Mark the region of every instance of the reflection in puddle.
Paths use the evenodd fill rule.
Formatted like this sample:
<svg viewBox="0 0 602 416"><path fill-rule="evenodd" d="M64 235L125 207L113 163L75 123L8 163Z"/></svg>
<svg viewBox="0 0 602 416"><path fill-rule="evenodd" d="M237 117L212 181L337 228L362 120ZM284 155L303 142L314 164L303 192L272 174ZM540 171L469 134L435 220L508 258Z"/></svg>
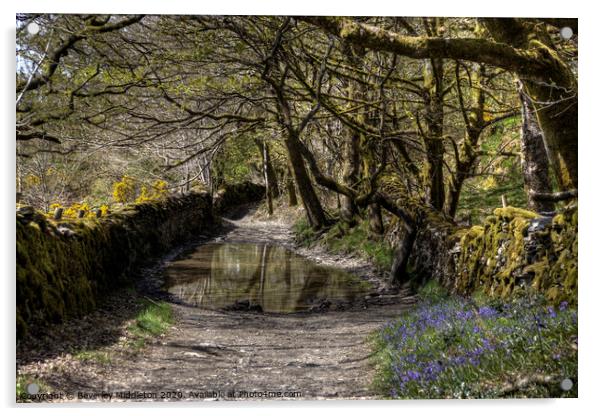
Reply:
<svg viewBox="0 0 602 416"><path fill-rule="evenodd" d="M370 285L353 275L331 267L321 266L282 247L265 244L235 243L215 244L200 245L192 252L170 263L166 269L165 286L170 293L187 304L211 309L228 308L247 305L258 310L283 313L307 310L329 302L333 304L350 302L369 293Z"/></svg>

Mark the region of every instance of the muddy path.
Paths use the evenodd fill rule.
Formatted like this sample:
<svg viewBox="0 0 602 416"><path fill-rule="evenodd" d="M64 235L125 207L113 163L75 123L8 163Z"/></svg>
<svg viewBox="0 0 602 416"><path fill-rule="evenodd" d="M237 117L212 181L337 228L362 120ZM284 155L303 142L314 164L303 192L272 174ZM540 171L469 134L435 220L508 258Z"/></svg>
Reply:
<svg viewBox="0 0 602 416"><path fill-rule="evenodd" d="M204 310L177 303L173 304L177 320L167 334L152 341L138 354L129 354L125 349L123 336L104 348L111 358L100 362L92 360L78 360L68 353L24 363L19 370L22 374L35 374L55 390L68 394L63 400L86 400L81 393L90 393L87 399L121 401L129 397L98 397L93 394L104 392L137 392L147 394L135 400L203 400L264 399L265 392L281 399L370 399L379 397L369 388L374 373L368 336L388 320L395 319L404 310L412 306L413 299L407 291L394 291L379 283L378 275L369 264L360 260L329 254L320 249L300 249L295 247L289 224L272 221L259 221L252 216L252 209L234 213L224 220L224 232L213 241L236 242L268 242L285 246L322 264L335 265L375 283L373 292L360 302L345 310L331 310L291 314L269 314L241 311Z"/></svg>

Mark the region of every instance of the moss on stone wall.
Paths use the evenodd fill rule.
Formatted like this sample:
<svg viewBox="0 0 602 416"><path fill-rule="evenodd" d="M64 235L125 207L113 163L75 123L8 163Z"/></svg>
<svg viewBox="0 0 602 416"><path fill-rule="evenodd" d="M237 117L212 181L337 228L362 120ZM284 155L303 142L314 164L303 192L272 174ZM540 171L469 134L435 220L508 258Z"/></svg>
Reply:
<svg viewBox="0 0 602 416"><path fill-rule="evenodd" d="M468 294L478 290L493 296L506 297L518 291L537 291L543 293L553 303L564 301L577 303L577 245L578 225L577 204L566 208L554 217L543 217L533 212L513 207L499 208L486 220L484 225L467 228L452 227L449 222L444 226L441 221L427 221L418 233L410 261L413 271L427 277L432 276L449 289L459 294Z"/></svg>
<svg viewBox="0 0 602 416"><path fill-rule="evenodd" d="M166 200L125 206L120 210L99 219L84 219L54 222L37 213L31 216L25 216L17 213L16 232L17 280L17 335L19 339L26 334L30 325L48 322L57 322L69 317L85 314L95 307L99 296L126 283L131 278L134 268L159 255L175 245L199 233L213 223L211 197L206 193L193 193L180 197L173 197Z"/></svg>

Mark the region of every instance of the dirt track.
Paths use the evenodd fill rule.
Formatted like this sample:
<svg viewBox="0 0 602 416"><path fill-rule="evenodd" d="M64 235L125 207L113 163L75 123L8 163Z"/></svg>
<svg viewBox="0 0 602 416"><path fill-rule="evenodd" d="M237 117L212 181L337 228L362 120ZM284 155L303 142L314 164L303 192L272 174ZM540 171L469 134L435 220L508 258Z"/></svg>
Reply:
<svg viewBox="0 0 602 416"><path fill-rule="evenodd" d="M20 372L37 375L55 390L73 394L68 400L77 400L77 392L96 393L104 391L137 391L157 394L157 399L197 400L210 399L231 400L227 393L234 391L237 400L241 392L254 392L252 399L262 399L257 396L266 391L298 395L293 399L362 399L377 398L370 388L373 371L367 337L388 320L395 318L412 304L412 298L404 292L396 294L386 291L381 284L371 297L347 310L280 315L233 311L209 311L174 303L174 309L178 318L173 328L164 336L147 345L139 354L130 355L125 351L123 337L117 337L99 350L108 352L111 362L81 361L63 353L21 363ZM227 233L217 238L223 241L267 241L293 248L292 235L287 225L275 222L259 222L248 215L228 221ZM378 281L371 267L362 261L329 254L317 249L294 249L299 253L324 264L335 264L373 282ZM89 329L101 325L96 319L110 321L110 308L105 312L100 312L86 321ZM129 323L125 318L113 331L117 333ZM114 396L103 400L124 400Z"/></svg>

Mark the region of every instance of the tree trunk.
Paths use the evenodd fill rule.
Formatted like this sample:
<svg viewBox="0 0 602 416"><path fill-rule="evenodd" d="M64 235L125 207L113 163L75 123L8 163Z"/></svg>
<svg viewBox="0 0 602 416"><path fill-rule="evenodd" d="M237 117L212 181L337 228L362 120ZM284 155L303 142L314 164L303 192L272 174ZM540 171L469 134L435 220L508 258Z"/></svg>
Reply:
<svg viewBox="0 0 602 416"><path fill-rule="evenodd" d="M466 177L464 173L457 172L450 185L448 192L447 200L448 204L447 206L446 213L450 218L454 218L457 211L458 206L462 187Z"/></svg>
<svg viewBox="0 0 602 416"><path fill-rule="evenodd" d="M289 207L296 206L298 205L297 197L296 194L295 185L291 171L290 166L287 170L286 183L288 198L288 203Z"/></svg>
<svg viewBox="0 0 602 416"><path fill-rule="evenodd" d="M290 130L285 142L288 153L293 174L310 225L315 229L319 229L326 225L327 220L321 204L309 177L302 154L300 139L293 133Z"/></svg>
<svg viewBox="0 0 602 416"><path fill-rule="evenodd" d="M270 180L268 172L269 171L268 167L270 163L269 154L267 143L266 144L264 140L263 144L262 155L263 163L264 179L265 183L266 195L268 210L268 215L273 215L273 198L272 200L273 192L273 185Z"/></svg>
<svg viewBox="0 0 602 416"><path fill-rule="evenodd" d="M426 113L425 119L426 129L424 133L424 140L426 155L424 175L425 186L427 190L427 201L431 206L437 210L442 210L445 202L445 192L443 172L443 157L444 153L443 138L443 119L444 119L442 90L443 62L441 59L433 59L425 61L424 78Z"/></svg>
<svg viewBox="0 0 602 416"><path fill-rule="evenodd" d="M382 217L382 213L380 205L376 203L373 203L368 205L367 211L369 228L370 233L370 237L374 239L378 238L383 235L384 231L384 227Z"/></svg>
<svg viewBox="0 0 602 416"><path fill-rule="evenodd" d="M556 50L545 29L536 25L516 19L482 19L483 22L496 41L507 43L518 48L535 48L541 51L549 68L549 81L532 80L526 77L520 77L526 91L534 106L542 133L549 160L561 190L573 190L578 188L578 108L577 81L570 68L562 59Z"/></svg>
<svg viewBox="0 0 602 416"><path fill-rule="evenodd" d="M277 198L280 194L278 183L277 176L272 163L270 149L268 143L264 140L259 139L255 139L255 142L262 156L264 179L266 183L266 188L269 188L272 198Z"/></svg>
<svg viewBox="0 0 602 416"><path fill-rule="evenodd" d="M277 198L280 194L280 189L279 189L277 176L271 159L271 155L270 148L266 142L265 154L267 178L270 187L270 191L273 198Z"/></svg>
<svg viewBox="0 0 602 416"><path fill-rule="evenodd" d="M414 227L403 229L403 233L394 252L392 266L390 274L391 283L398 285L408 282L409 278L407 271L408 262L409 260L416 236L416 231Z"/></svg>
<svg viewBox="0 0 602 416"><path fill-rule="evenodd" d="M188 164L186 166L186 181L184 187L184 191L185 193L189 193L190 191L190 168Z"/></svg>
<svg viewBox="0 0 602 416"><path fill-rule="evenodd" d="M521 133L521 157L525 187L528 199L528 208L536 212L550 212L554 211L554 202L543 200L537 200L533 197L533 193L546 194L552 191L549 178L549 165L542 133L540 129L528 96L524 91L521 84L519 84L519 95L521 103L522 120Z"/></svg>
<svg viewBox="0 0 602 416"><path fill-rule="evenodd" d="M481 132L481 128L468 128L463 142L459 150L459 157L457 161L456 170L452 178L447 197L447 206L446 213L450 218L454 218L457 210L462 189L465 180L472 176L473 169L478 156L477 151L478 142Z"/></svg>
<svg viewBox="0 0 602 416"><path fill-rule="evenodd" d="M472 103L467 109L463 98L458 66L456 69L456 79L458 95L465 125L465 133L464 138L459 147L456 162L455 171L451 176L451 182L446 200L447 204L446 213L452 219L455 217L458 206L461 193L464 182L473 175L476 163L478 159L479 141L482 132L486 125L484 117L485 111L485 95L483 90L480 86L485 73L485 69L484 65L478 65L478 68L471 73L470 94ZM476 84L477 88L473 88Z"/></svg>
<svg viewBox="0 0 602 416"><path fill-rule="evenodd" d="M361 142L361 134L349 127L345 127L347 133L344 138L343 159L343 180L344 184L351 188L356 188L360 172L361 156L360 148ZM359 214L359 210L354 200L348 196L342 195L341 219L351 226L355 226L355 218ZM343 49L347 62L354 67L361 68L363 64L363 57L365 53L361 48L355 48L350 44L344 42ZM364 100L365 98L365 87L360 83L354 80L350 80L342 79L342 83L347 86L347 97L351 100ZM355 109L355 117L360 123L364 121L364 108ZM346 106L349 111L357 105L351 101Z"/></svg>
<svg viewBox="0 0 602 416"><path fill-rule="evenodd" d="M574 98L565 98L559 88L550 88L526 81L525 86L530 97L537 102L535 106L538 121L542 131L545 145L547 149L548 156L559 185L562 190L578 189L578 166L577 162L578 148L578 106L576 92ZM552 105L546 103L557 103Z"/></svg>
<svg viewBox="0 0 602 416"><path fill-rule="evenodd" d="M344 184L351 188L355 188L358 178L360 158L359 151L359 134L349 129L349 133L344 144L344 153L343 178ZM353 199L345 195L342 196L341 211L341 219L351 226L355 225L355 218L359 212L357 205Z"/></svg>

